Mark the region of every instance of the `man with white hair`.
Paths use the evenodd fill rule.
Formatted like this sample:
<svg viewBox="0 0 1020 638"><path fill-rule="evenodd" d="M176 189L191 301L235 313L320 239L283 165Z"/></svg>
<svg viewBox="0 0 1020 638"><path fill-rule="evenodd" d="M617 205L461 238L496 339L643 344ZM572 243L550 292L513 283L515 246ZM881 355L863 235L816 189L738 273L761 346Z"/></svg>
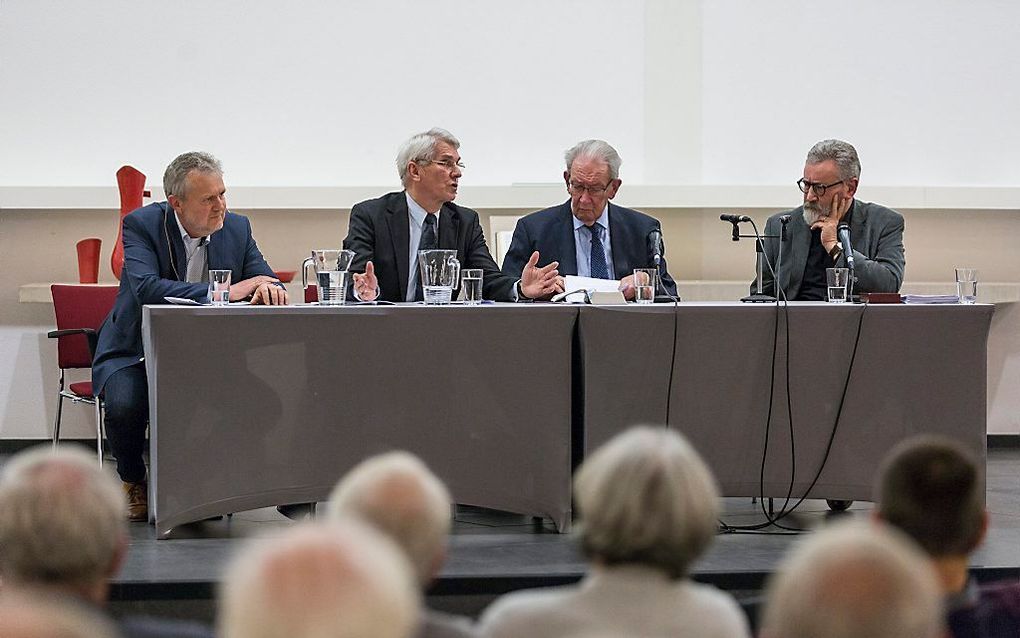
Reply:
<svg viewBox="0 0 1020 638"><path fill-rule="evenodd" d="M367 459L348 472L335 487L329 499L329 516L332 521L351 516L359 517L391 537L405 553L414 568L421 588L426 589L438 574L445 560L451 523L451 498L445 486L417 457L405 452L392 452ZM474 635L469 621L465 618L424 609L415 638L467 638Z"/></svg>
<svg viewBox="0 0 1020 638"><path fill-rule="evenodd" d="M749 637L747 621L734 599L714 588L689 579L690 565L709 547L717 530L718 492L713 476L697 453L681 435L663 427L636 427L616 436L586 460L574 478L575 499L578 509L581 548L591 563L590 571L578 585L517 592L506 595L488 608L479 623L482 635L494 638L527 636L531 638L666 636L670 635Z"/></svg>
<svg viewBox="0 0 1020 638"><path fill-rule="evenodd" d="M761 635L766 638L935 638L942 636L941 607L935 576L921 553L907 538L892 530L851 522L815 533L786 558L767 588L767 604Z"/></svg>
<svg viewBox="0 0 1020 638"><path fill-rule="evenodd" d="M592 139L580 142L565 153L566 167L563 176L570 199L562 204L529 214L518 221L511 244L503 263L503 273L516 278L526 277L528 266L551 262L558 263L559 273L604 279L619 279L625 298L634 299L633 270L637 268L651 268L655 266L655 250L664 251L661 241L654 239L655 233L661 238L660 222L646 214L610 203L623 183L619 176L622 159L616 150L603 140ZM669 273L663 256L659 264L659 275L662 292L676 297L676 285ZM525 292L524 297L538 298Z"/></svg>
<svg viewBox="0 0 1020 638"><path fill-rule="evenodd" d="M459 153L460 142L449 132L439 127L413 136L402 145L397 157L397 168L404 190L359 203L352 208L348 233L343 247L356 252L352 265L354 295L364 302L377 299L394 302L419 301L423 299L418 264L418 250L443 249L456 250L461 269L481 269L483 273L483 298L500 301L514 301L519 293L529 297L550 295L560 290L555 263L538 270L533 262L522 277L519 290L514 290L515 279L501 274L487 246L477 212L454 204L464 166Z"/></svg>
<svg viewBox="0 0 1020 638"><path fill-rule="evenodd" d="M328 525L309 522L299 523L279 536L250 541L233 559L224 577L220 598L219 635L225 638L407 638L415 624L419 602L411 568L396 546L375 530L355 520L346 520Z"/></svg>
<svg viewBox="0 0 1020 638"><path fill-rule="evenodd" d="M903 281L905 265L903 241L904 219L899 213L883 206L855 199L862 167L856 149L844 140L827 139L817 143L808 151L802 177L796 183L803 195L803 204L798 208L771 216L767 221L764 234L772 237L764 240L765 254L772 266L781 268L778 276L781 289L789 300L823 301L827 299L826 268L847 266L848 259L839 241L837 230L841 222L848 225L856 276L855 292L898 292ZM777 296L773 275L766 267L761 281L764 294ZM777 262L782 238L782 264ZM751 286L752 293L756 288L756 279Z"/></svg>
<svg viewBox="0 0 1020 638"><path fill-rule="evenodd" d="M0 578L6 591L41 593L64 597L98 610L107 604L110 580L120 569L129 545L123 497L117 480L98 466L92 456L75 447L39 446L14 456L0 471ZM135 617L122 619L120 630L126 636L210 636L209 629L196 624L160 619Z"/></svg>

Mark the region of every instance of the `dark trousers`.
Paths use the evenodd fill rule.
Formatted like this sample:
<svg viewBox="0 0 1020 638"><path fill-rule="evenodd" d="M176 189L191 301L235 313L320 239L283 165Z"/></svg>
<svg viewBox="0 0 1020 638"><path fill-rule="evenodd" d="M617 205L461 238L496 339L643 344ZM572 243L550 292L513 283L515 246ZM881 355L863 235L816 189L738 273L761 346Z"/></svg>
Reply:
<svg viewBox="0 0 1020 638"><path fill-rule="evenodd" d="M145 435L149 410L146 374L144 364L140 363L118 370L109 377L103 389L105 412L105 427L110 449L117 463L117 471L123 482L137 482L145 480L146 470L143 459L143 453L145 446Z"/></svg>

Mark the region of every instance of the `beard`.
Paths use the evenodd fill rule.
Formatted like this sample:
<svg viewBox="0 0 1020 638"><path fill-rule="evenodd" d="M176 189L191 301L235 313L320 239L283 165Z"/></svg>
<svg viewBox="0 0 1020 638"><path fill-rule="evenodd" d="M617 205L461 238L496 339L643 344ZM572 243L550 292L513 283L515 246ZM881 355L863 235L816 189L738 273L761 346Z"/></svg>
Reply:
<svg viewBox="0 0 1020 638"><path fill-rule="evenodd" d="M810 227L818 221L828 216L828 213L819 206L817 202L805 202L803 208L803 216L808 226Z"/></svg>

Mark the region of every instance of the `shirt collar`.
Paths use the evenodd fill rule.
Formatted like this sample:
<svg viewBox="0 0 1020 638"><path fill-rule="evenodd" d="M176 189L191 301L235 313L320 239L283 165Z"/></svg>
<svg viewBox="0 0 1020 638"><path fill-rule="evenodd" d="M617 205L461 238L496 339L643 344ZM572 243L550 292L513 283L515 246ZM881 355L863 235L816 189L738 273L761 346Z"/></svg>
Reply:
<svg viewBox="0 0 1020 638"><path fill-rule="evenodd" d="M202 240L207 240L208 236L205 236L197 238L192 238L185 229L176 210L174 210L175 217L183 242L188 249L192 251L198 246L206 242Z"/></svg>
<svg viewBox="0 0 1020 638"><path fill-rule="evenodd" d="M609 229L609 205L608 200L600 216L592 223L600 223L604 229ZM579 228L587 226L575 216L572 214L575 233Z"/></svg>
<svg viewBox="0 0 1020 638"><path fill-rule="evenodd" d="M413 199L407 191L405 191L405 195L408 207L408 211L411 218L419 228L424 224L425 218L429 213ZM436 213L437 231L438 229L438 222L439 212Z"/></svg>

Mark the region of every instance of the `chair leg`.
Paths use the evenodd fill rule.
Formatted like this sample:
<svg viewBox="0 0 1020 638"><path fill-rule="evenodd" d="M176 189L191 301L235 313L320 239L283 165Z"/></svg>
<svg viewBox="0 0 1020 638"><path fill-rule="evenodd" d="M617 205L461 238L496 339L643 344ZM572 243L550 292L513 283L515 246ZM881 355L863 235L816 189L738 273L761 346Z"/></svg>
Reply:
<svg viewBox="0 0 1020 638"><path fill-rule="evenodd" d="M61 419L63 395L62 393L64 389L64 373L62 369L60 371L58 387L58 400L52 438L52 444L54 448L56 447L59 439L60 423Z"/></svg>
<svg viewBox="0 0 1020 638"><path fill-rule="evenodd" d="M104 450L103 441L104 436L102 402L98 396L94 397L97 429L97 448L98 460L101 468L103 465Z"/></svg>

